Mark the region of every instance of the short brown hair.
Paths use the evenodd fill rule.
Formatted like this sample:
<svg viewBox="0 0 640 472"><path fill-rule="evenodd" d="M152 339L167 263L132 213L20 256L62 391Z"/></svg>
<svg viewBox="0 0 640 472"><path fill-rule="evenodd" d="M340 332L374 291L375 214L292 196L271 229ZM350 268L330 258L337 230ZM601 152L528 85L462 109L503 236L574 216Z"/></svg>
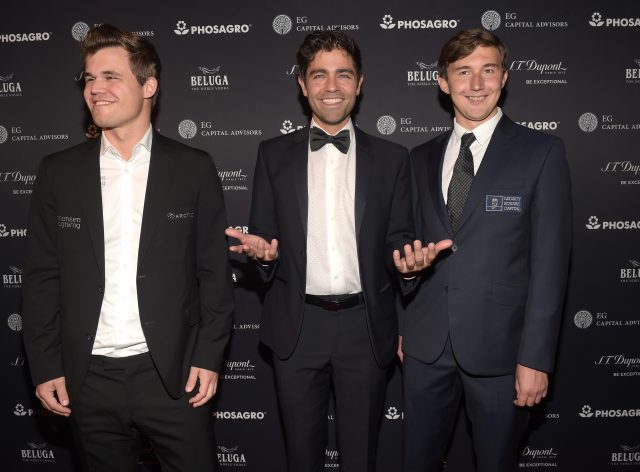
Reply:
<svg viewBox="0 0 640 472"><path fill-rule="evenodd" d="M462 58L469 56L478 46L494 47L498 50L501 56L503 69L507 70L506 64L507 60L508 52L507 48L497 36L486 30L478 28L460 31L445 43L441 50L438 62L438 66L440 70L440 75L445 78L447 77L447 69L449 65Z"/></svg>
<svg viewBox="0 0 640 472"><path fill-rule="evenodd" d="M128 52L131 71L135 75L138 82L143 85L149 77L154 77L159 81L161 67L159 57L152 43L134 33L121 30L109 24L102 24L91 29L82 41L80 45L83 62L86 62L87 56L91 55L102 49L110 47L122 47Z"/></svg>

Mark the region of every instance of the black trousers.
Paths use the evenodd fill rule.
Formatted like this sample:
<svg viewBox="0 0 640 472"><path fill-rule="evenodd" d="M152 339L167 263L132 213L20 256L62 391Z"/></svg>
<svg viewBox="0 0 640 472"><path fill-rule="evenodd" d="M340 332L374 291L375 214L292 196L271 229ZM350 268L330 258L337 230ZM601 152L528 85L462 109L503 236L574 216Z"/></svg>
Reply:
<svg viewBox="0 0 640 472"><path fill-rule="evenodd" d="M472 428L473 444L478 472L512 472L517 470L518 448L527 427L529 416L528 409L515 406L512 401L516 398L515 385L515 364L513 374L494 377L473 376L463 371L457 363L448 339L442 354L433 364L426 364L405 354L403 365L404 389L404 472L441 472L445 451L451 436L460 403L463 396Z"/></svg>
<svg viewBox="0 0 640 472"><path fill-rule="evenodd" d="M182 472L193 470L218 471L212 413L209 404L194 409L188 402L192 392L175 400L166 392L149 353L119 359L93 355L88 375L77 399L72 405L71 424L85 470L96 472L130 472L139 471L140 435L144 435L152 446L163 471Z"/></svg>
<svg viewBox="0 0 640 472"><path fill-rule="evenodd" d="M328 430L328 408L332 385L335 399L335 416L340 466L342 472L369 472L375 470L377 442L386 391L387 369L379 368L374 357L367 327L364 304L344 310L332 311L306 304L302 331L296 349L290 358L283 360L274 355L274 365L279 403L285 431L288 466L289 472L324 472Z"/></svg>

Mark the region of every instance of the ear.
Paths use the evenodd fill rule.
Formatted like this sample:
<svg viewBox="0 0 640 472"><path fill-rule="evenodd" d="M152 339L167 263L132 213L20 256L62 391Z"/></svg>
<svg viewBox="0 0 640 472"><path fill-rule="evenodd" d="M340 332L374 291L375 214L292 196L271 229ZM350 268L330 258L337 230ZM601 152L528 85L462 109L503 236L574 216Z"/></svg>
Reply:
<svg viewBox="0 0 640 472"><path fill-rule="evenodd" d="M358 78L358 83L356 91L356 95L357 97L360 93L362 85L364 79L364 75L360 75L359 80Z"/></svg>
<svg viewBox="0 0 640 472"><path fill-rule="evenodd" d="M143 93L145 99L151 98L157 93L158 87L158 80L154 77L148 77L143 85Z"/></svg>
<svg viewBox="0 0 640 472"><path fill-rule="evenodd" d="M506 70L504 70L502 80L502 87L503 89L507 81L508 77L508 71Z"/></svg>
<svg viewBox="0 0 640 472"><path fill-rule="evenodd" d="M304 78L299 74L298 73L297 80L302 92L305 97L308 97L308 94L304 80Z"/></svg>
<svg viewBox="0 0 640 472"><path fill-rule="evenodd" d="M450 94L450 91L448 83L446 79L441 76L439 76L438 79L438 83L441 90L446 94Z"/></svg>

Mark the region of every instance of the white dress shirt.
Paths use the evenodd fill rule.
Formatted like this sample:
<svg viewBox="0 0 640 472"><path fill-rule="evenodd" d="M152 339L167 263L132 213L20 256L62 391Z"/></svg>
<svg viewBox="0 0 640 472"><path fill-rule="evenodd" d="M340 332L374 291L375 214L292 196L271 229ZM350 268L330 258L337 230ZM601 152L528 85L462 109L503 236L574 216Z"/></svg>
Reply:
<svg viewBox="0 0 640 472"><path fill-rule="evenodd" d="M454 126L446 149L443 163L442 178L442 190L445 203L447 203L448 195L448 188L452 177L454 166L458 156L460 148L462 135L472 131L476 140L469 146L473 156L474 170L474 175L476 175L494 131L499 121L503 114L498 106L496 115L472 130L467 130L460 125L454 117Z"/></svg>
<svg viewBox="0 0 640 472"><path fill-rule="evenodd" d="M143 353L148 351L140 320L138 304L136 281L140 234L151 153L152 137L151 125L148 131L134 147L131 157L127 162L103 134L101 140L100 167L105 249L105 290L92 354L113 357L124 357Z"/></svg>
<svg viewBox="0 0 640 472"><path fill-rule="evenodd" d="M317 151L308 150L308 216L306 293L314 295L332 295L358 293L361 289L355 228L356 143L353 123L351 119L343 129L349 130L350 144L347 154L343 154L330 142ZM322 128L312 121L311 126Z"/></svg>

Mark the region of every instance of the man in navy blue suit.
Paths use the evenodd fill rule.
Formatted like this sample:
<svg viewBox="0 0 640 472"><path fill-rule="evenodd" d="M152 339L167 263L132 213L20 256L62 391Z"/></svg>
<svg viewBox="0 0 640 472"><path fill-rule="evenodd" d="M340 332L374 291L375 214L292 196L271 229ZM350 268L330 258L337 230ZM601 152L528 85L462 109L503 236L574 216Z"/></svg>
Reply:
<svg viewBox="0 0 640 472"><path fill-rule="evenodd" d="M404 359L405 443L405 471L440 471L460 402L464 399L472 430L477 470L484 472L514 471L517 466L518 446L528 425L529 407L539 403L547 394L549 373L553 370L568 270L571 240L571 203L569 174L563 142L556 137L529 129L512 122L497 105L508 76L506 65L507 50L498 37L482 29L460 31L444 45L439 58L439 88L452 99L455 119L452 130L414 149L411 154L415 185L417 237L424 241L454 240L452 247L421 272L420 276L406 282L407 301L401 324ZM405 248L405 255L394 254L399 272L416 272L423 256Z"/></svg>

